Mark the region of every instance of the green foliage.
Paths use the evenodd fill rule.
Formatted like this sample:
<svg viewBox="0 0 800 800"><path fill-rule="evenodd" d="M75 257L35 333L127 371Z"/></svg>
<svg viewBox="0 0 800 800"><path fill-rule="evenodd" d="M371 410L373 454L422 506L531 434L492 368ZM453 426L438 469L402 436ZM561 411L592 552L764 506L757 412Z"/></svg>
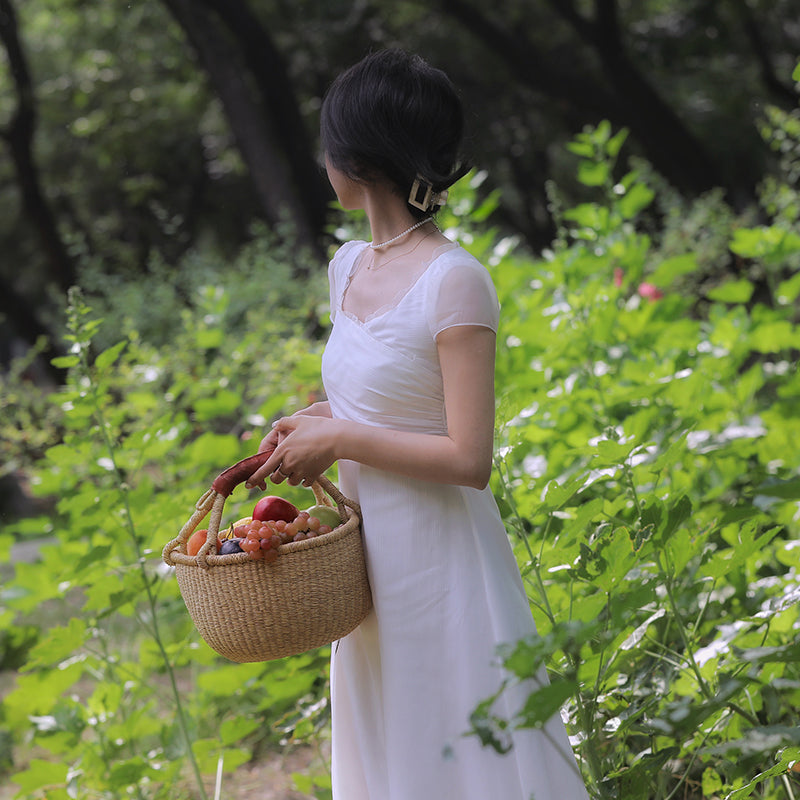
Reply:
<svg viewBox="0 0 800 800"><path fill-rule="evenodd" d="M666 191L641 162L627 171L619 158L625 135L603 125L583 132L570 148L591 200L561 211L551 188L560 233L550 250L534 258L486 225L500 198L477 199L485 174L477 172L455 189L440 224L489 265L503 306L497 363L498 421L494 491L509 527L541 636L506 646L502 654L512 680L524 681L544 663L553 677L550 690L533 695L515 720L499 719L489 697L472 715L473 733L500 750L509 725L537 726L563 702L585 774L596 797L627 799L791 797L792 765L800 756L796 710L800 697L800 657L796 643L800 440L796 240L782 208L766 207L760 224L745 224L713 194L655 228L651 209L667 207ZM20 667L2 703L0 733L15 740L13 777L22 798L85 796L171 798L202 796L201 775L234 768L270 745L327 736L327 651L265 664L231 665L198 640L161 553L218 471L254 450L270 420L317 398L328 289L319 267L289 283L290 254L262 233L227 267L210 250L198 250L170 268L153 260L154 284L135 286L87 269L87 292L71 296L66 385L45 397L24 392L24 369L3 379L11 414L2 423L5 452L27 471L38 496L55 500L55 511L7 526L0 553L8 561L14 537L39 542L39 561L9 563L0 601L7 666ZM330 798L330 779L324 772L295 777L299 791ZM743 267L726 281L709 277L720 253ZM244 515L254 499L238 489L228 503L230 515ZM337 231L347 237L362 224L358 219ZM679 235L712 227L705 238Z"/></svg>
<svg viewBox="0 0 800 800"><path fill-rule="evenodd" d="M504 662L518 681L528 679L542 663L551 669L552 690L534 695L515 720L496 720L488 701L473 718L475 735L499 747L506 725L539 726L563 698L586 772L598 797L653 800L713 793L730 798L782 798L787 768L799 757L796 708L800 678L795 641L798 589L796 583L800 457L794 445L800 429L796 360L800 337L794 310L797 236L781 224L727 230L728 247L746 263L748 278L731 279L706 292L702 315L684 283L698 267L694 253L666 254L636 223L655 195L633 171L614 184L612 176L621 136L602 126L579 136L570 150L580 157L579 178L598 190L598 200L563 212L560 241L540 260L510 252L491 269L503 306L498 363L499 419L495 492L516 538L518 554L542 636L508 647Z"/></svg>
<svg viewBox="0 0 800 800"><path fill-rule="evenodd" d="M51 796L57 785L70 796L174 798L203 795L201 774L215 772L221 754L227 773L251 758L260 746L314 733L325 721L326 656L324 650L285 662L231 668L197 639L170 571L160 562L161 547L173 538L214 476L228 465L253 452L270 420L314 399L319 391L320 340L309 334L323 329L327 286L320 272L303 285L288 283L283 255L264 238L245 249L231 268L234 278L214 286L210 270L197 274L184 308L173 302L176 325L155 301L144 317L151 339L142 338L133 319L121 316L125 299L136 295L131 286L113 287L96 301L110 317L101 321L79 291L72 293L68 313L68 355L56 360L70 375L65 386L42 401L58 413L50 434L58 434L39 460L30 478L37 494L57 500L48 528L42 518L9 526L9 532L30 539L38 529L39 561L17 562L0 598L5 619L15 621L4 638L7 662L24 645L16 686L4 696L2 722L32 760L12 776L25 797ZM243 493L230 499L231 513L241 516L254 500ZM140 309L168 287L140 287ZM23 431L31 417L21 400L12 429ZM56 767L41 768L37 759L48 755ZM195 790L179 789L192 774ZM32 625L38 626L38 639L30 640Z"/></svg>

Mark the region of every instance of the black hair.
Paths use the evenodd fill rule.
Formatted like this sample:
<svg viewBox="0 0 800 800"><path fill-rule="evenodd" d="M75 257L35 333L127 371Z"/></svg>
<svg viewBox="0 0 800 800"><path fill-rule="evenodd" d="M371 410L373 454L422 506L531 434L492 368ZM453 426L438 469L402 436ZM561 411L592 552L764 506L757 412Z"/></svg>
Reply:
<svg viewBox="0 0 800 800"><path fill-rule="evenodd" d="M333 166L354 180L369 181L384 177L394 184L398 192L407 197L417 175L430 184L435 193L446 189L471 169L461 154L464 123L462 105L455 87L444 72L431 66L422 58L398 49L385 49L369 55L339 75L327 91L321 108L321 142L325 155ZM426 213L410 205L411 213L420 218Z"/></svg>

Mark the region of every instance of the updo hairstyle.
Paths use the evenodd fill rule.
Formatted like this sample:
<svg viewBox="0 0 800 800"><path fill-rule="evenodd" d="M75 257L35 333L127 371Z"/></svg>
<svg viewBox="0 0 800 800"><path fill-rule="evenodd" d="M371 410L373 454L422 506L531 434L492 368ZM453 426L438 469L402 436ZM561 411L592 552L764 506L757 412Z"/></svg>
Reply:
<svg viewBox="0 0 800 800"><path fill-rule="evenodd" d="M367 182L382 178L388 179L404 197L408 197L415 179L429 183L434 193L444 191L470 170L460 153L464 129L463 109L455 88L445 73L431 66L422 58L397 49L386 49L369 55L338 76L325 95L321 111L321 142L325 155L333 166L353 180ZM430 213L409 205L409 211L418 219Z"/></svg>

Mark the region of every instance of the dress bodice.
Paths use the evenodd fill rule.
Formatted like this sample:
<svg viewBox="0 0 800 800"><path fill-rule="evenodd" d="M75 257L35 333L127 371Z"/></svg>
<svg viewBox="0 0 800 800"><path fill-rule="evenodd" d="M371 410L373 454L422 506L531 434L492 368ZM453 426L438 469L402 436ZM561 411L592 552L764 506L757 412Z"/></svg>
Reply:
<svg viewBox="0 0 800 800"><path fill-rule="evenodd" d="M333 329L323 357L322 376L333 415L391 429L443 434L447 432L442 377L435 337L444 329L457 325L476 324L496 329L498 312L496 295L489 276L482 264L457 245L439 248L428 265L406 290L363 320L342 309L347 287L366 243L351 242L341 248L332 261L329 272Z"/></svg>

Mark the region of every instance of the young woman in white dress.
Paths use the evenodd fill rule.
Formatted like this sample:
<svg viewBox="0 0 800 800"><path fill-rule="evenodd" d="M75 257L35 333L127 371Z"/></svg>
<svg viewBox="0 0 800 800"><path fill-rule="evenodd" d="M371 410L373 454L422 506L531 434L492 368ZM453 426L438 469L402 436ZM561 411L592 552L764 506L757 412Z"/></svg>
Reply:
<svg viewBox="0 0 800 800"><path fill-rule="evenodd" d="M467 171L460 156L463 122L460 100L447 76L418 57L395 49L370 55L338 77L326 95L322 110L321 136L329 179L343 208L365 210L373 242L352 241L339 248L329 267L333 328L323 356L323 381L328 399L278 421L260 447L274 452L248 483L264 487L268 475L274 483L308 484L338 461L340 489L362 506L366 560L375 607L361 625L332 648L331 680L333 797L339 800L586 800L587 794L558 714L543 729L514 731L510 753L501 755L468 734L471 711L499 688L504 676L496 658L496 647L536 631L517 566L490 489L494 424L494 358L499 309L490 277L482 264L440 233L431 216L446 197L446 189ZM501 696L496 711L510 716L545 676Z"/></svg>

